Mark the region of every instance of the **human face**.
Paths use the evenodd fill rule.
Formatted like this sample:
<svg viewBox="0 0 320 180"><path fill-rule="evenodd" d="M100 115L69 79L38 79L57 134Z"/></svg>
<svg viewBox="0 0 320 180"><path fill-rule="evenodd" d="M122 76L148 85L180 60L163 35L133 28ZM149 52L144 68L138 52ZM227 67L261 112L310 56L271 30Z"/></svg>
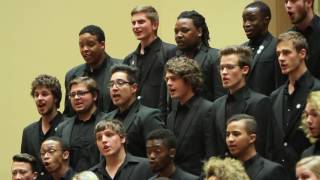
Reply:
<svg viewBox="0 0 320 180"><path fill-rule="evenodd" d="M56 100L54 96L51 91L47 87L41 86L36 88L33 95L37 109L40 115L43 116L49 115L55 111L57 110L56 104Z"/></svg>
<svg viewBox="0 0 320 180"><path fill-rule="evenodd" d="M238 56L234 54L229 54L231 55L224 55L221 57L220 66L220 73L223 87L228 89L231 93L239 89L245 85L245 78L248 73L249 69L249 67L248 66L240 67L239 64Z"/></svg>
<svg viewBox="0 0 320 180"><path fill-rule="evenodd" d="M255 140L255 135L253 134L249 135L246 130L246 127L245 122L240 120L241 121L235 121L228 124L226 132L226 142L230 153L235 157L240 158L246 155L250 146L252 146Z"/></svg>
<svg viewBox="0 0 320 180"><path fill-rule="evenodd" d="M69 153L70 152L66 151L63 152L62 148L58 141L51 140L47 140L42 143L40 151L40 154L42 162L48 172L51 174L59 172L63 167L64 163L65 164L69 157Z"/></svg>
<svg viewBox="0 0 320 180"><path fill-rule="evenodd" d="M197 28L194 24L192 19L185 18L181 18L177 20L174 31L175 31L175 40L177 44L178 49L185 51L191 50L197 47L200 43L201 42L202 30L201 28Z"/></svg>
<svg viewBox="0 0 320 180"><path fill-rule="evenodd" d="M12 174L12 180L35 180L37 177L37 173L32 171L32 167L31 167L30 163L22 162L16 162L15 160L12 164L11 172Z"/></svg>
<svg viewBox="0 0 320 180"><path fill-rule="evenodd" d="M70 95L75 94L77 95L73 96L69 96L70 98L71 104L74 111L80 114L91 112L91 111L96 105L95 106L95 102L97 99L97 95L89 91L87 87L84 83L78 83L80 84L75 84L71 86Z"/></svg>
<svg viewBox="0 0 320 180"><path fill-rule="evenodd" d="M99 42L96 35L93 35L89 33L84 33L79 36L79 46L81 55L88 65L92 66L96 66L100 64L101 63L103 59L102 59L105 52L105 42L103 41Z"/></svg>
<svg viewBox="0 0 320 180"><path fill-rule="evenodd" d="M158 22L153 22L149 19L148 18L145 13L141 12L133 15L132 16L131 20L132 26L132 30L137 39L141 41L151 41L156 36L156 32L158 28Z"/></svg>
<svg viewBox="0 0 320 180"><path fill-rule="evenodd" d="M311 0L285 0L285 7L290 19L292 24L298 24L302 22L306 19L308 11L308 8L311 9L311 4L312 4Z"/></svg>
<svg viewBox="0 0 320 180"><path fill-rule="evenodd" d="M311 103L307 103L306 105L305 112L307 120L308 129L311 136L315 138L319 138L320 136L320 117L319 110L312 105Z"/></svg>
<svg viewBox="0 0 320 180"><path fill-rule="evenodd" d="M173 161L175 154L175 149L168 149L163 142L163 140L159 139L156 139L152 140L147 140L146 146L148 159L150 164L150 166L153 172L160 172L167 168Z"/></svg>
<svg viewBox="0 0 320 180"><path fill-rule="evenodd" d="M172 73L168 72L166 72L165 77L170 96L174 99L178 99L182 104L188 100L190 98L191 98L194 93L193 92L191 85L183 80L182 78Z"/></svg>
<svg viewBox="0 0 320 180"><path fill-rule="evenodd" d="M278 44L276 50L278 58L278 60L281 70L282 74L283 74L287 75L295 72L298 71L298 70L302 63L304 63L304 59L306 58L306 50L304 49L300 50L300 52L297 52L297 51L294 47L292 42L290 41L283 41L279 43Z"/></svg>
<svg viewBox="0 0 320 180"><path fill-rule="evenodd" d="M96 143L101 154L105 157L116 155L122 150L120 149L124 150L125 138L126 137L121 136L111 129L109 128L107 128L102 131L96 133Z"/></svg>
<svg viewBox="0 0 320 180"><path fill-rule="evenodd" d="M318 180L318 179L314 173L310 170L302 166L298 166L296 169L296 174L297 180Z"/></svg>
<svg viewBox="0 0 320 180"><path fill-rule="evenodd" d="M110 94L114 105L120 108L120 110L124 110L128 108L135 100L136 99L135 95L137 91L137 84L132 84L132 82L130 82L129 83L127 74L124 72L120 72L120 71L112 74L109 84L112 84L113 82L113 86L109 87L110 89ZM119 81L126 82L121 85L119 83L117 86L117 82Z"/></svg>
<svg viewBox="0 0 320 180"><path fill-rule="evenodd" d="M242 15L243 21L243 28L248 39L252 39L260 37L264 33L267 31L268 25L268 21L267 17L263 17L263 15L258 7L249 7L245 9L244 10Z"/></svg>

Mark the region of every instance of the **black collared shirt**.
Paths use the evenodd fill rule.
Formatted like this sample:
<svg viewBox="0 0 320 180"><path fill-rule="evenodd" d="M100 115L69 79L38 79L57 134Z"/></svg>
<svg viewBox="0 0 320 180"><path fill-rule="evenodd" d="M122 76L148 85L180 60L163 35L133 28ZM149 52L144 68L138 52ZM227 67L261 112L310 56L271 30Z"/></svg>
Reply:
<svg viewBox="0 0 320 180"><path fill-rule="evenodd" d="M62 180L72 180L73 176L77 173L71 168L69 168L69 170L59 179ZM53 180L53 178L51 177L48 179Z"/></svg>
<svg viewBox="0 0 320 180"><path fill-rule="evenodd" d="M243 103L244 98L244 94L247 90L248 88L246 85L238 90L233 94L228 93L228 95L226 103L225 111L226 113L225 118L226 116L226 120L230 118L232 115L236 114L241 113L242 109L239 109L240 105L240 103Z"/></svg>
<svg viewBox="0 0 320 180"><path fill-rule="evenodd" d="M71 152L70 163L72 166L76 171L80 171L85 170L92 166L92 162L87 161L90 159L95 159L97 158L92 158L87 156L92 156L95 154L100 154L98 153L93 153L92 151L97 149L96 146L95 141L93 141L93 136L95 124L95 121L96 113L94 113L89 120L85 121L80 120L77 116L75 119L75 121L71 134L70 142Z"/></svg>
<svg viewBox="0 0 320 180"><path fill-rule="evenodd" d="M124 122L124 121L132 107L139 103L139 101L137 100L129 106L129 108L122 112L119 110L118 111L115 116L114 119L116 119L122 122Z"/></svg>
<svg viewBox="0 0 320 180"><path fill-rule="evenodd" d="M61 123L63 120L63 115L59 112L57 112L57 115L51 120L49 124L50 124L50 128L49 129L45 134L42 130L42 119L39 120L39 132L40 138L39 136L40 144L49 137L54 135L55 133L55 129L59 123Z"/></svg>
<svg viewBox="0 0 320 180"><path fill-rule="evenodd" d="M288 85L289 87L289 80L287 83L284 90L284 94L283 109L284 109L283 114L283 130L287 133L291 124L296 122L292 121L296 115L304 105L305 103L300 102L300 98L298 97L307 97L307 96L309 92L305 90L309 79L310 73L307 71L296 81L294 85L295 89L292 94L289 94Z"/></svg>
<svg viewBox="0 0 320 180"><path fill-rule="evenodd" d="M106 168L106 159L104 159L98 164L90 169L93 172L102 180L129 180L127 179L134 180L142 180L147 179L152 176L151 170L148 163L147 159L134 156L131 155L127 153L124 161L122 165L120 166L115 175L112 179L105 168Z"/></svg>
<svg viewBox="0 0 320 180"><path fill-rule="evenodd" d="M320 17L316 15L315 14L312 20L311 19L311 24L303 31L299 30L295 27L292 28L292 30L297 31L303 34L306 39L308 43L309 48L308 55L308 59L306 60L306 64L311 74L318 79L320 79L320 44L319 46L320 38Z"/></svg>
<svg viewBox="0 0 320 180"><path fill-rule="evenodd" d="M269 33L269 32L261 36L254 39L249 40L248 45L251 49L252 51L252 57L254 57L257 52L262 44L264 40Z"/></svg>
<svg viewBox="0 0 320 180"><path fill-rule="evenodd" d="M193 102L195 101L196 97L196 95L193 95L188 101L182 105L179 102L177 109L177 111L174 124L174 132L176 136L177 137L178 137L181 130L181 128L185 122L186 117L189 111L193 106Z"/></svg>

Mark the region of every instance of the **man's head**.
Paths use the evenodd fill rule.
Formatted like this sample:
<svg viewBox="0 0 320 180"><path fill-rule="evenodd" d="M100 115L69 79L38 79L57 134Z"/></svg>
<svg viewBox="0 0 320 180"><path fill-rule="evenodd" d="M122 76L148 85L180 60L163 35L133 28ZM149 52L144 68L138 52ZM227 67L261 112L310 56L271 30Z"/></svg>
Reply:
<svg viewBox="0 0 320 180"><path fill-rule="evenodd" d="M56 111L60 106L61 96L62 98L61 86L59 80L55 77L49 75L43 74L38 76L32 81L31 88L31 96L34 98L39 114L44 115L48 115L54 111Z"/></svg>
<svg viewBox="0 0 320 180"><path fill-rule="evenodd" d="M293 31L290 31L279 35L276 50L278 56L278 60L281 70L282 74L288 75L294 73L298 71L303 67L305 67L305 60L307 59L308 45L306 40L301 33Z"/></svg>
<svg viewBox="0 0 320 180"><path fill-rule="evenodd" d="M318 139L320 138L320 91L314 91L310 93L307 98L307 102L302 118L303 116L302 123L302 127L304 127L304 129L308 137L310 137Z"/></svg>
<svg viewBox="0 0 320 180"><path fill-rule="evenodd" d="M180 14L177 19L175 27L175 40L179 49L185 51L191 50L197 48L201 42L204 46L210 47L209 46L209 39L210 41L209 31L204 17L196 11L192 10L193 11L185 11Z"/></svg>
<svg viewBox="0 0 320 180"><path fill-rule="evenodd" d="M188 100L195 93L196 93L201 90L202 84L203 86L203 81L201 71L199 66L195 60L187 58L188 57L174 57L167 62L165 66L165 78L171 98L173 98L177 99L181 102Z"/></svg>
<svg viewBox="0 0 320 180"><path fill-rule="evenodd" d="M297 25L303 23L307 18L308 14L312 14L313 16L313 8L314 0L285 0L285 8L288 14L292 24Z"/></svg>
<svg viewBox="0 0 320 180"><path fill-rule="evenodd" d="M81 114L91 112L91 111L98 103L98 99L99 91L95 80L91 78L87 77L78 77L69 82L69 96L73 110L77 113Z"/></svg>
<svg viewBox="0 0 320 180"><path fill-rule="evenodd" d="M92 67L94 67L98 65L102 62L105 52L105 36L103 30L99 27L95 25L89 25L85 27L79 32L79 44L80 52L86 63Z"/></svg>
<svg viewBox="0 0 320 180"><path fill-rule="evenodd" d="M120 110L124 110L128 108L136 99L136 94L138 90L138 86L137 81L138 81L137 74L137 68L122 64L120 65L116 65L112 67L111 72L111 78L108 85L110 93L110 95L114 105L120 108Z"/></svg>
<svg viewBox="0 0 320 180"><path fill-rule="evenodd" d="M42 143L40 150L40 154L42 162L47 171L52 175L55 174L59 174L60 172L64 172L65 170L69 168L69 156L70 158L69 148L67 144L62 138L54 136L52 136L48 138Z"/></svg>
<svg viewBox="0 0 320 180"><path fill-rule="evenodd" d="M158 129L149 133L148 138L147 136L146 146L147 154L151 168L154 172L159 172L163 171L170 165L174 163L174 158L176 154L176 139L172 131L171 131L167 129Z"/></svg>
<svg viewBox="0 0 320 180"><path fill-rule="evenodd" d="M153 38L157 36L157 31L159 24L159 16L155 8L151 6L140 5L140 6L135 7L131 12L132 31L133 31L137 39L141 41L148 41Z"/></svg>
<svg viewBox="0 0 320 180"><path fill-rule="evenodd" d="M100 120L95 127L94 133L96 138L96 143L100 152L104 157L108 157L113 156L119 154L122 150L124 153L125 149L126 137L125 130L123 125L121 121L115 120Z"/></svg>
<svg viewBox="0 0 320 180"><path fill-rule="evenodd" d="M11 170L12 176L12 180L35 180L37 177L36 167L37 165L36 158L31 155L24 153L20 154L18 154L14 155L12 159L13 161Z"/></svg>
<svg viewBox="0 0 320 180"><path fill-rule="evenodd" d="M233 92L239 89L245 85L245 80L250 70L251 65L250 64L251 55L251 51L248 47L240 46L230 46L221 50L219 56L220 61L219 68L223 87L229 89L230 92Z"/></svg>
<svg viewBox="0 0 320 180"><path fill-rule="evenodd" d="M236 114L228 119L227 123L226 134L226 141L229 151L231 154L233 156L240 159L247 156L254 148L255 151L255 145L257 130L257 124L255 120L252 116L245 114Z"/></svg>
<svg viewBox="0 0 320 180"><path fill-rule="evenodd" d="M253 39L258 38L264 35L268 30L268 26L271 19L271 13L270 9L268 5L261 1L254 1L246 6L242 14L243 22L243 28L245 32L248 39Z"/></svg>

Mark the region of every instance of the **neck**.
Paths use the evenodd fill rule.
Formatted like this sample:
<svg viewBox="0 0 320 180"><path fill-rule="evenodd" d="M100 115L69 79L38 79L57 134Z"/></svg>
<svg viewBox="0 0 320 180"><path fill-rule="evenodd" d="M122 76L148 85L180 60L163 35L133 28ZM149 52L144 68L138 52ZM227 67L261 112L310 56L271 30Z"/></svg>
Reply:
<svg viewBox="0 0 320 180"><path fill-rule="evenodd" d="M129 109L130 106L136 101L136 97L134 97L136 96L132 97L128 103L121 106L119 106L120 113L121 112L122 112L128 109Z"/></svg>
<svg viewBox="0 0 320 180"><path fill-rule="evenodd" d="M42 122L41 120L42 131L45 133L49 130L51 126L50 123L55 117L58 113L58 112L56 108L54 108L51 113L47 114L42 116L41 118Z"/></svg>
<svg viewBox="0 0 320 180"><path fill-rule="evenodd" d="M92 108L89 110L85 112L80 112L78 115L79 119L83 121L85 121L89 120L94 112L96 112L97 108L95 104L94 104Z"/></svg>
<svg viewBox="0 0 320 180"><path fill-rule="evenodd" d="M289 74L288 75L289 84L293 84L294 86L295 81L299 79L307 70L307 68L304 62L303 63L303 64L297 68L297 69L293 71Z"/></svg>
<svg viewBox="0 0 320 180"><path fill-rule="evenodd" d="M295 25L297 29L301 30L302 31L303 31L310 25L312 20L314 16L314 12L311 10L310 9L307 13L306 18L301 22Z"/></svg>
<svg viewBox="0 0 320 180"><path fill-rule="evenodd" d="M179 99L180 104L183 105L194 96L194 94L193 90L190 89L185 96Z"/></svg>
<svg viewBox="0 0 320 180"><path fill-rule="evenodd" d="M123 146L119 152L114 154L110 156L107 156L105 157L106 161L106 166L105 168L109 175L113 177L119 168L123 163L125 159L126 155L126 153L124 149L124 147Z"/></svg>
<svg viewBox="0 0 320 180"><path fill-rule="evenodd" d="M229 93L232 94L236 93L239 89L243 88L246 84L245 79L242 79L240 83L239 81L239 84L234 87L230 87L229 89Z"/></svg>
<svg viewBox="0 0 320 180"><path fill-rule="evenodd" d="M106 57L106 53L103 53L99 61L97 62L99 63L91 64L90 65L90 70L92 71L99 68L103 62Z"/></svg>
<svg viewBox="0 0 320 180"><path fill-rule="evenodd" d="M153 35L148 38L140 41L141 48L140 53L143 54L144 54L144 51L145 47L149 46L157 37L156 35Z"/></svg>
<svg viewBox="0 0 320 180"><path fill-rule="evenodd" d="M248 147L247 151L246 151L237 158L242 162L244 162L250 159L256 155L257 153L255 148L254 145L250 145L252 146Z"/></svg>
<svg viewBox="0 0 320 180"><path fill-rule="evenodd" d="M54 180L60 180L70 168L67 164L64 163L60 169L55 172L51 174Z"/></svg>
<svg viewBox="0 0 320 180"><path fill-rule="evenodd" d="M167 165L165 169L164 169L160 172L159 173L160 177L169 177L176 171L176 167L174 163L172 162L168 165Z"/></svg>

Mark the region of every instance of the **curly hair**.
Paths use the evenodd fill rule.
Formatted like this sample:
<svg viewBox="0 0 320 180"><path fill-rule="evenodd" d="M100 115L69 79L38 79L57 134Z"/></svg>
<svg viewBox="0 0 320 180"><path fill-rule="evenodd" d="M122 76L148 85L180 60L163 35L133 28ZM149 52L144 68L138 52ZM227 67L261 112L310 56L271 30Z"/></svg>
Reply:
<svg viewBox="0 0 320 180"><path fill-rule="evenodd" d="M194 92L196 92L200 91L203 85L203 82L202 73L199 66L195 60L182 56L180 57L174 57L172 58L166 63L164 72L168 72L176 75L183 79L185 82L190 84Z"/></svg>
<svg viewBox="0 0 320 180"><path fill-rule="evenodd" d="M31 90L30 94L33 98L34 96L35 90L39 87L44 87L49 89L55 98L56 99L55 104L58 109L59 109L62 96L61 87L59 80L57 78L50 75L44 74L40 74L42 75L39 75L32 81L31 86Z"/></svg>
<svg viewBox="0 0 320 180"><path fill-rule="evenodd" d="M313 91L311 92L310 92L307 98L307 103L309 103L316 109L319 116L320 118L320 91ZM307 116L305 112L304 112L301 117L301 123L300 127L304 132L309 140L313 143L316 141L316 138L311 136L311 134L310 134L307 122Z"/></svg>
<svg viewBox="0 0 320 180"><path fill-rule="evenodd" d="M249 178L245 171L244 167L242 166L241 162L235 159L229 158L222 159L217 157L211 157L204 165L204 170L206 178L207 179L212 176L218 177L219 179L228 180L249 180Z"/></svg>
<svg viewBox="0 0 320 180"><path fill-rule="evenodd" d="M210 35L209 30L206 23L205 18L205 17L201 15L201 14L194 10L190 11L185 11L181 12L177 19L185 18L190 19L192 19L193 23L195 26L195 27L199 29L200 28L202 29L202 33L201 40L203 44L207 47L210 47L209 43L210 39Z"/></svg>

